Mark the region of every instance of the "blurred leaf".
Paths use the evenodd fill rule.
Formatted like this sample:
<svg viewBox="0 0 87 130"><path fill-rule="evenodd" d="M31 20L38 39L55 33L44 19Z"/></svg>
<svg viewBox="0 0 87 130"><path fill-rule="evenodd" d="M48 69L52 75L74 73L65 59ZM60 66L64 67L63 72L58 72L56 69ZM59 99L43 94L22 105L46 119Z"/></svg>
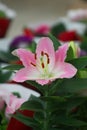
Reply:
<svg viewBox="0 0 87 130"><path fill-rule="evenodd" d="M82 39L82 43L80 44L80 48L86 51L87 51L87 36L83 36Z"/></svg>
<svg viewBox="0 0 87 130"><path fill-rule="evenodd" d="M55 116L57 117L53 120L56 122L53 123L58 124L69 126L79 127L83 126L87 126L87 123L83 121L78 120L74 118L66 116L61 116L63 115L59 116ZM56 119L57 120L55 120L55 119Z"/></svg>
<svg viewBox="0 0 87 130"><path fill-rule="evenodd" d="M0 50L0 59L5 62L11 62L17 60L18 58L12 55L11 52L5 52Z"/></svg>
<svg viewBox="0 0 87 130"><path fill-rule="evenodd" d="M51 33L55 36L57 37L60 33L66 31L66 28L64 24L62 23L57 23L59 24L55 24L51 29Z"/></svg>
<svg viewBox="0 0 87 130"><path fill-rule="evenodd" d="M77 72L77 77L80 78L87 78L87 68L80 70Z"/></svg>
<svg viewBox="0 0 87 130"><path fill-rule="evenodd" d="M76 67L77 69L81 69L87 66L87 56L83 56L85 57L76 58L72 60L69 61L69 63L70 63Z"/></svg>
<svg viewBox="0 0 87 130"><path fill-rule="evenodd" d="M57 50L60 45L61 45L59 41L58 42L58 38L57 40L56 37L51 34L48 35L48 36L53 42L55 50Z"/></svg>
<svg viewBox="0 0 87 130"><path fill-rule="evenodd" d="M36 51L36 47L37 45L35 41L34 41L30 44L29 44L27 48L29 48L34 54Z"/></svg>
<svg viewBox="0 0 87 130"><path fill-rule="evenodd" d="M67 113L68 112L73 111L73 109L77 109L75 108L79 106L80 108L80 105L84 105L82 104L87 101L87 97L73 96L74 97L67 98L65 104Z"/></svg>
<svg viewBox="0 0 87 130"><path fill-rule="evenodd" d="M58 89L58 91L63 91L61 92L65 91L63 92L68 92L72 93L79 92L82 90L87 89L87 79L75 78L77 79L74 78L72 79L65 79L60 85Z"/></svg>
<svg viewBox="0 0 87 130"><path fill-rule="evenodd" d="M3 69L12 71L14 70L18 70L24 67L21 65L16 64L14 65L9 65L2 68Z"/></svg>
<svg viewBox="0 0 87 130"><path fill-rule="evenodd" d="M8 81L10 78L12 74L12 72L10 71L8 72L1 73L0 71L0 83L4 83Z"/></svg>
<svg viewBox="0 0 87 130"><path fill-rule="evenodd" d="M23 104L20 109L23 110L30 110L40 112L41 111L42 112L44 108L42 103L40 102L38 101L40 100L30 100L24 103Z"/></svg>
<svg viewBox="0 0 87 130"><path fill-rule="evenodd" d="M19 113L17 113L17 114L13 116L15 118L23 123L28 126L32 127L36 127L37 129L38 124L39 123L32 118L30 118Z"/></svg>
<svg viewBox="0 0 87 130"><path fill-rule="evenodd" d="M45 92L44 86L41 85L34 81L31 81L29 80L25 82L27 82L27 83L35 87L37 88L35 89L38 89L41 93L42 94L46 93Z"/></svg>

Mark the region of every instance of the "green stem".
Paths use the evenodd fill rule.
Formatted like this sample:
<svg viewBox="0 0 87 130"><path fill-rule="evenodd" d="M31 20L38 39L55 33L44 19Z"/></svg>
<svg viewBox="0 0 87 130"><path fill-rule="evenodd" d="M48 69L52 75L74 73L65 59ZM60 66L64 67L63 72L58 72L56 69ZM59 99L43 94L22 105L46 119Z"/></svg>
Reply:
<svg viewBox="0 0 87 130"><path fill-rule="evenodd" d="M44 124L43 122L44 127L43 125L43 130L49 130L49 114L48 105L48 101L45 101L44 108L45 112L44 110L44 115L45 119L44 117ZM44 97L48 97L49 95L49 86L47 86L47 89L46 89Z"/></svg>

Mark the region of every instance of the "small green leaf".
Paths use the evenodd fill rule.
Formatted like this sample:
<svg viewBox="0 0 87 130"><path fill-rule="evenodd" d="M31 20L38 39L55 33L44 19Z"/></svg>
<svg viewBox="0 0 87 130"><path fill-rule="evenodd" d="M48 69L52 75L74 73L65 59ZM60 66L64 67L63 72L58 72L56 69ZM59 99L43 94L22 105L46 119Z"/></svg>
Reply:
<svg viewBox="0 0 87 130"><path fill-rule="evenodd" d="M5 62L9 62L17 60L18 58L12 55L11 52L5 52L1 50L0 51L0 59Z"/></svg>
<svg viewBox="0 0 87 130"><path fill-rule="evenodd" d="M73 93L80 92L82 90L87 89L87 79L75 78L77 79L74 78L72 79L66 79L62 82L58 88L58 91L60 91L64 92L62 91L67 92Z"/></svg>
<svg viewBox="0 0 87 130"><path fill-rule="evenodd" d="M82 69L87 66L87 56L83 56L85 57L76 58L74 59L69 61L69 63L70 63L76 67L78 69Z"/></svg>
<svg viewBox="0 0 87 130"><path fill-rule="evenodd" d="M24 103L23 104L20 109L21 110L30 110L39 112L40 110L42 112L44 108L42 104L42 103L37 100L30 100Z"/></svg>
<svg viewBox="0 0 87 130"><path fill-rule="evenodd" d="M51 32L53 35L57 37L60 33L66 31L65 25L62 23L57 23L59 24L55 24L51 29Z"/></svg>
<svg viewBox="0 0 87 130"><path fill-rule="evenodd" d="M13 116L15 118L23 123L28 126L33 127L37 127L38 126L38 122L34 120L34 119L23 115L19 113L17 113L17 114Z"/></svg>
<svg viewBox="0 0 87 130"><path fill-rule="evenodd" d="M48 35L48 36L53 42L55 50L59 49L58 48L61 44L60 43L56 38L56 37L51 34Z"/></svg>
<svg viewBox="0 0 87 130"><path fill-rule="evenodd" d="M18 65L14 64L16 65L9 65L2 68L3 69L12 71L21 69L22 68L24 67L22 65Z"/></svg>
<svg viewBox="0 0 87 130"><path fill-rule="evenodd" d="M8 81L10 78L12 74L12 72L10 71L8 72L0 73L0 83L4 83Z"/></svg>
<svg viewBox="0 0 87 130"><path fill-rule="evenodd" d="M75 58L73 50L71 46L70 46L67 52L67 56L66 61L67 61L71 60Z"/></svg>
<svg viewBox="0 0 87 130"><path fill-rule="evenodd" d="M87 126L87 123L83 121L81 121L71 117L61 116L57 116L55 122L55 124L59 124L69 126L79 127L83 126Z"/></svg>
<svg viewBox="0 0 87 130"><path fill-rule="evenodd" d="M41 92L41 94L44 94L45 90L44 91L44 86L43 86L39 84L34 81L31 81L30 80L26 81L27 83L33 86Z"/></svg>

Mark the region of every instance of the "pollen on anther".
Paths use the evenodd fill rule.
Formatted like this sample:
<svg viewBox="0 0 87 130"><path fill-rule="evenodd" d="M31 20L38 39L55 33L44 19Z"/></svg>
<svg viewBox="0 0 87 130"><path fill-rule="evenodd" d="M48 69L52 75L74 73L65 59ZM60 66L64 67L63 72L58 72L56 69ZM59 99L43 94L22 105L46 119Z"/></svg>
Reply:
<svg viewBox="0 0 87 130"><path fill-rule="evenodd" d="M43 53L48 57L50 56L46 53Z"/></svg>
<svg viewBox="0 0 87 130"><path fill-rule="evenodd" d="M41 50L41 56L45 55L44 54L43 50L42 52Z"/></svg>
<svg viewBox="0 0 87 130"><path fill-rule="evenodd" d="M51 63L50 62L50 59L48 57L47 59L47 64Z"/></svg>
<svg viewBox="0 0 87 130"><path fill-rule="evenodd" d="M32 64L35 68L37 66L35 64L31 62L31 66Z"/></svg>
<svg viewBox="0 0 87 130"><path fill-rule="evenodd" d="M42 65L42 68L45 68L43 61L41 65Z"/></svg>
<svg viewBox="0 0 87 130"><path fill-rule="evenodd" d="M35 61L37 58L37 54L35 52Z"/></svg>

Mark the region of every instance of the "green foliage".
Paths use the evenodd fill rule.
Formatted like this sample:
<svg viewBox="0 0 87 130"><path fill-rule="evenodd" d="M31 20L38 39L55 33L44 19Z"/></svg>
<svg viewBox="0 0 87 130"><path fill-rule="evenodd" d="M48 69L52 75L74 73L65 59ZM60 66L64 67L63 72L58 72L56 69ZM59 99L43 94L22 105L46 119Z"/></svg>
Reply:
<svg viewBox="0 0 87 130"><path fill-rule="evenodd" d="M6 18L7 17L5 12L4 12L0 10L0 18Z"/></svg>
<svg viewBox="0 0 87 130"><path fill-rule="evenodd" d="M48 36L53 42L55 50L57 50L60 45L61 45L59 41L58 41L54 35L50 34Z"/></svg>
<svg viewBox="0 0 87 130"><path fill-rule="evenodd" d="M80 44L80 48L86 51L87 51L87 36L82 36L82 43Z"/></svg>
<svg viewBox="0 0 87 130"><path fill-rule="evenodd" d="M87 56L83 56L85 57L76 58L69 61L68 62L75 66L78 70L85 68L87 65Z"/></svg>
<svg viewBox="0 0 87 130"><path fill-rule="evenodd" d="M2 72L4 71L0 70L0 83L4 83L7 82L10 78L12 74L12 72L10 71Z"/></svg>
<svg viewBox="0 0 87 130"><path fill-rule="evenodd" d="M16 61L18 58L12 55L11 52L7 51L9 52L1 51L0 49L0 60L4 62L9 63L13 61Z"/></svg>
<svg viewBox="0 0 87 130"><path fill-rule="evenodd" d="M55 24L51 29L51 33L56 37L62 32L66 31L66 28L64 24L62 23L57 23L59 24Z"/></svg>

